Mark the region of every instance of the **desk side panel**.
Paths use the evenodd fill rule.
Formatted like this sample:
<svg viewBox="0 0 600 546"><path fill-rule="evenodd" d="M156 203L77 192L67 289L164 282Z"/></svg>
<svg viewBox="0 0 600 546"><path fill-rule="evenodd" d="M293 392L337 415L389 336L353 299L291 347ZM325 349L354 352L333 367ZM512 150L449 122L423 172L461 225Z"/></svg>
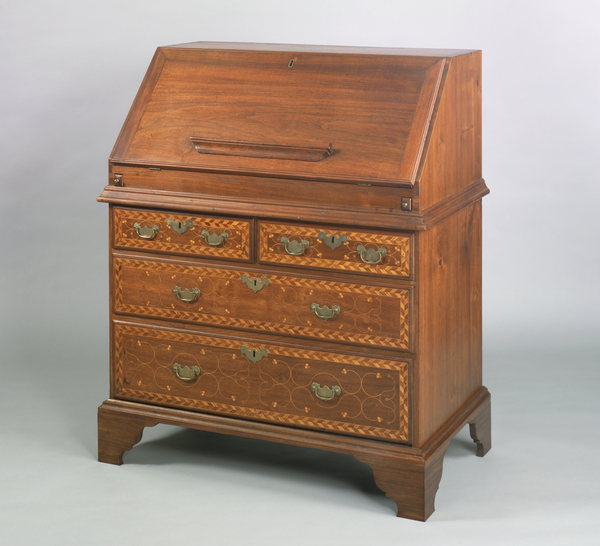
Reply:
<svg viewBox="0 0 600 546"><path fill-rule="evenodd" d="M417 413L415 447L421 447L482 385L481 247L481 199L430 230L417 234L418 256L417 260L418 324L418 362L415 368L416 401Z"/></svg>

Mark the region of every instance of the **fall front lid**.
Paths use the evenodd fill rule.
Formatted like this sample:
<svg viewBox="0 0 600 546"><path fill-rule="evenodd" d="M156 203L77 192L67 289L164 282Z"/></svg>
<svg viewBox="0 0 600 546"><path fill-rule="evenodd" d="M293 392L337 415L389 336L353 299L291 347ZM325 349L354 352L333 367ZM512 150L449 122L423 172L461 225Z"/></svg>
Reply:
<svg viewBox="0 0 600 546"><path fill-rule="evenodd" d="M113 164L169 167L205 171L340 181L372 182L387 185L414 184L444 71L446 57L462 53L458 51L425 51L385 50L327 48L318 52L306 46L273 46L197 43L158 49L111 156Z"/></svg>

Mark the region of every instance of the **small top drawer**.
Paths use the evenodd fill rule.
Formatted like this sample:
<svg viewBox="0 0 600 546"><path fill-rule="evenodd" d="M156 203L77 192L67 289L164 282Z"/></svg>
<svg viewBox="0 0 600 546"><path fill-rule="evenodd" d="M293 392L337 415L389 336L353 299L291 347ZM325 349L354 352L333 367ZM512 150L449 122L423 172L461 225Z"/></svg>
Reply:
<svg viewBox="0 0 600 546"><path fill-rule="evenodd" d="M335 230L310 226L261 222L259 226L259 261L263 263L272 263L303 267L333 269L351 273L361 273L373 275L386 275L404 278L412 278L412 234L389 234L345 229Z"/></svg>
<svg viewBox="0 0 600 546"><path fill-rule="evenodd" d="M251 222L246 220L191 215L184 212L159 212L135 209L114 208L114 244L115 248L133 249L203 257L209 257L249 262L251 258L250 240Z"/></svg>

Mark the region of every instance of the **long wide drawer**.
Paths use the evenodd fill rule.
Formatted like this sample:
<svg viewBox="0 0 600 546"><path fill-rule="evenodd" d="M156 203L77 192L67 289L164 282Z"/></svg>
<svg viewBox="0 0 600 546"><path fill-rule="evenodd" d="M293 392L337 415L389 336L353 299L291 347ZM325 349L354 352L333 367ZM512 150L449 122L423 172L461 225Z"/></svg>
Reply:
<svg viewBox="0 0 600 546"><path fill-rule="evenodd" d="M114 257L116 283L114 305L114 312L290 335L297 335L344 342L410 350L411 346L410 323L411 289L372 286L312 279L284 275L258 274L248 271L197 266L171 262Z"/></svg>
<svg viewBox="0 0 600 546"><path fill-rule="evenodd" d="M400 278L412 278L412 234L396 234L349 230L349 229L336 230L315 226L259 222L259 262L320 269L331 269L352 273L393 276Z"/></svg>
<svg viewBox="0 0 600 546"><path fill-rule="evenodd" d="M284 424L305 428L404 442L409 441L409 360L390 360L343 354L223 337L210 337L188 331L168 330L116 322L114 326L114 356L113 367L114 393L116 398Z"/></svg>
<svg viewBox="0 0 600 546"><path fill-rule="evenodd" d="M130 249L186 255L200 257L251 262L251 222L247 220L192 215L185 213L167 213L137 209L115 208L113 220L114 230L114 244L116 248Z"/></svg>

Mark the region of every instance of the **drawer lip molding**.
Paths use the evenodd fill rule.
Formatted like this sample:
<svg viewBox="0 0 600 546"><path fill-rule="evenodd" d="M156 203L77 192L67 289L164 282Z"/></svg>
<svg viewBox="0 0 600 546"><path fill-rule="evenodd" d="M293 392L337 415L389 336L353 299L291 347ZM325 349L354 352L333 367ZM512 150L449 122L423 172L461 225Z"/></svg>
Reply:
<svg viewBox="0 0 600 546"><path fill-rule="evenodd" d="M191 331L184 332L115 322L114 329L115 366L113 370L114 396L118 398L227 415L300 427L407 443L410 439L410 359L389 359L354 355L281 345L268 341L263 342L228 336L214 337ZM319 401L311 390L311 383L328 381L341 385L341 395L331 402ZM199 369L198 378L189 382L181 382L171 370L175 362ZM252 346L258 351L258 343L262 354L261 360L254 362L244 357L243 349Z"/></svg>
<svg viewBox="0 0 600 546"><path fill-rule="evenodd" d="M227 218L175 212L163 212L141 209L115 207L113 211L114 233L114 247L119 249L138 250L174 254L195 257L210 258L250 262L252 258L252 220L235 218ZM154 226L156 232L150 240L139 236L133 225ZM224 241L218 246L208 244L204 232L223 234ZM181 220L182 227L178 229L177 220Z"/></svg>
<svg viewBox="0 0 600 546"><path fill-rule="evenodd" d="M191 212L210 211L216 214L228 214L257 216L278 220L282 218L301 218L305 221L317 223L323 221L323 205L316 206L292 204L256 199L240 199L210 195L200 195L168 190L157 191L150 189L131 187L118 187L107 185L96 201L123 206L142 206L151 208ZM327 211L327 222L331 224L361 225L367 228L422 231L428 230L465 208L480 200L491 192L482 178L423 210L406 212L379 210L367 208L332 208Z"/></svg>
<svg viewBox="0 0 600 546"><path fill-rule="evenodd" d="M281 272L255 274L249 269L224 269L217 267L124 257L117 255L113 257L115 285L114 309L116 313L187 322L285 335L298 335L330 341L393 348L408 351L412 350L412 287L388 287L299 277ZM191 303L180 302L173 294L174 286L185 285L189 290L198 289L201 295ZM313 303L337 306L342 310L329 320L320 319L314 314ZM253 288L252 278L261 289Z"/></svg>

